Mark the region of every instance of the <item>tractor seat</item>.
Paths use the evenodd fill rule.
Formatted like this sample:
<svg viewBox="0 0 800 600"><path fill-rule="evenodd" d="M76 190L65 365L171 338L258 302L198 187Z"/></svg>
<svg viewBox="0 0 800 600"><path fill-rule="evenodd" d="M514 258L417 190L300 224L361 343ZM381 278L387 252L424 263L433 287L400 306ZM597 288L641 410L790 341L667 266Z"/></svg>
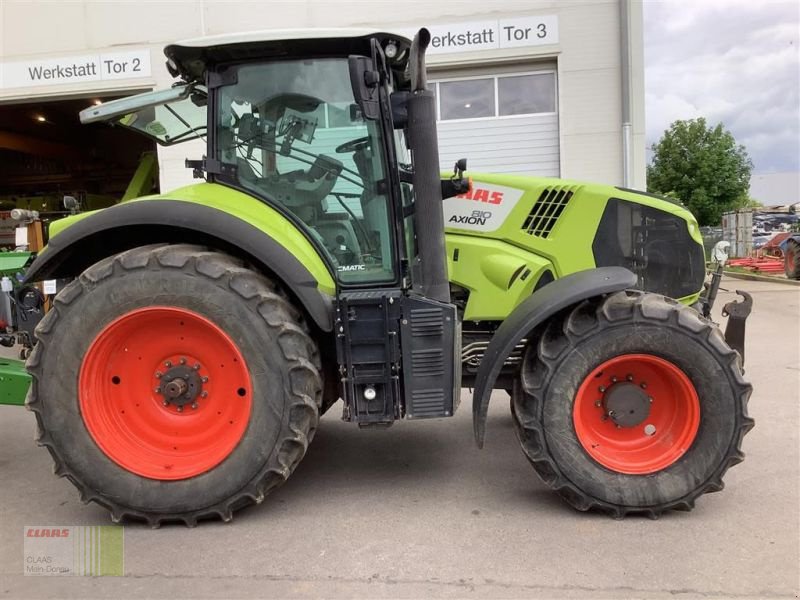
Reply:
<svg viewBox="0 0 800 600"><path fill-rule="evenodd" d="M324 217L317 220L312 226L324 241L326 248L335 253L342 252L342 246L359 257L362 252L352 223L346 214L341 216L329 214Z"/></svg>

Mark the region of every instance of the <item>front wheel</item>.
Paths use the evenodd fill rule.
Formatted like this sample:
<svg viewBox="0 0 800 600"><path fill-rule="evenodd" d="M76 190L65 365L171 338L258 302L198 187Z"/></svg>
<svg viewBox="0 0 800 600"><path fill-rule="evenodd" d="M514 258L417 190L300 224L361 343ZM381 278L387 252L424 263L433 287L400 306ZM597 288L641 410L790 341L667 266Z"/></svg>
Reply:
<svg viewBox="0 0 800 600"><path fill-rule="evenodd" d="M722 477L729 467L742 461L741 440L753 424L745 409L752 387L743 379L739 355L727 345L718 329L692 309L661 296L624 291L602 299L588 300L550 322L542 333L538 346L529 348L512 395L512 410L521 447L542 479L578 510L599 509L619 518L632 511L656 516L669 509L690 510L701 494L722 489Z"/></svg>
<svg viewBox="0 0 800 600"><path fill-rule="evenodd" d="M201 518L218 517L229 521L234 510L260 500L287 478L303 456L317 426L322 384L318 351L295 308L273 283L229 256L191 245L141 247L96 263L63 290L35 331L38 341L27 365L33 380L26 404L35 413L39 429L38 441L52 453L56 472L76 484L84 501L94 501L110 509L114 521L131 516L156 526L165 521L180 521L193 526Z"/></svg>

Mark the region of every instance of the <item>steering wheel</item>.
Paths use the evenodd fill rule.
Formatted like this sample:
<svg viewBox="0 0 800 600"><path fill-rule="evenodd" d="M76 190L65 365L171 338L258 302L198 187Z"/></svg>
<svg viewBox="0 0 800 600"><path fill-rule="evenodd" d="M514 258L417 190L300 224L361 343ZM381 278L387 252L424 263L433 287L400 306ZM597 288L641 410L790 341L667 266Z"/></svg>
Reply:
<svg viewBox="0 0 800 600"><path fill-rule="evenodd" d="M342 153L355 152L370 146L370 137L362 137L344 143L336 147L335 150L336 153Z"/></svg>

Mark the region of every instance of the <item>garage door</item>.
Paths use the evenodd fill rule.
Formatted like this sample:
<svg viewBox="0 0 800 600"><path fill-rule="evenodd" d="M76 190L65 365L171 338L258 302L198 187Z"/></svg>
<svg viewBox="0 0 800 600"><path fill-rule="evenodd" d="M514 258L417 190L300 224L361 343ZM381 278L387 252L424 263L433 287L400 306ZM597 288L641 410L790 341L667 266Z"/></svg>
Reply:
<svg viewBox="0 0 800 600"><path fill-rule="evenodd" d="M454 73L432 76L438 103L438 126L441 166L445 170L459 158L467 157L470 171L548 176L560 176L557 86L555 69L530 69L510 72L499 71L483 74L458 75Z"/></svg>

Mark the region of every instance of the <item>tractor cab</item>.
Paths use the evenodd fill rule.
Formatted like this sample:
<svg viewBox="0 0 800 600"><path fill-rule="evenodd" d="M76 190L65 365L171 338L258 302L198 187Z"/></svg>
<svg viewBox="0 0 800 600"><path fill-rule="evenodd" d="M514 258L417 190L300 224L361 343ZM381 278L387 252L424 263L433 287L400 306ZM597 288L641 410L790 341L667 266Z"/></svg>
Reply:
<svg viewBox="0 0 800 600"><path fill-rule="evenodd" d="M399 36L350 31L322 31L319 38L292 39L292 35L308 36L308 31L219 37L167 46L168 69L182 80L171 88L90 107L81 113L82 122L109 121L147 136L163 146L200 138L207 143L205 158L187 163L197 175L239 189L277 207L295 221L326 258L342 285L397 284L402 276L399 258L408 252L405 242L413 239L411 219L406 222L407 233L392 225L401 220L402 198L411 201L410 181L402 182L397 162L409 162L403 128L395 129L388 107L395 91L410 87L405 72L411 43ZM291 58L285 57L291 44Z"/></svg>

